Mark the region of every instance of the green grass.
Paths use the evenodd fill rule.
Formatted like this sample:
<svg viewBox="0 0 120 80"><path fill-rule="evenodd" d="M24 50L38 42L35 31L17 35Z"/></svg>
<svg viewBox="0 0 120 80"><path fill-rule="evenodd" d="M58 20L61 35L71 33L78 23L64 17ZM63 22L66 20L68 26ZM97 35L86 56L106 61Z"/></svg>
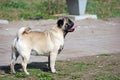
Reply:
<svg viewBox="0 0 120 80"><path fill-rule="evenodd" d="M116 17L120 17L120 0L88 0L87 11L87 13L96 14L98 14L96 15L100 18L107 18Z"/></svg>
<svg viewBox="0 0 120 80"><path fill-rule="evenodd" d="M60 9L61 8L64 10L59 9L59 11L57 11L57 10L59 7L55 7L57 6L57 2L58 1L54 0L51 2L50 1L50 6L48 6L48 1L46 0L42 1L44 0L0 0L0 11L1 9L0 14L0 18L8 19L9 20L13 20L28 19L37 19L35 18L39 19L43 19L56 18L56 17L52 15L54 14L64 12L65 12L66 6L63 7L63 4L59 4L59 6L61 6Z"/></svg>
<svg viewBox="0 0 120 80"><path fill-rule="evenodd" d="M73 60L67 61L57 61L56 64L56 68L58 72L57 74L54 74L47 70L47 66L46 65L45 67L46 63L30 63L28 66L28 71L30 74L29 76L27 75L23 72L17 69L21 69L21 67L18 63L17 67L16 65L17 73L13 74L11 74L8 72L9 68L10 67L5 67L1 70L0 71L0 76L0 80L84 80L82 79L89 80L120 80L120 61L119 63L120 59L120 54L116 54L114 55L108 54L110 55L106 57L106 54L104 58L104 55L97 57L96 58L97 54L96 56L84 57L80 59ZM3 74L1 74L2 73L4 73L4 71L7 71L7 73ZM103 67L98 67L101 66ZM90 60L87 60L88 59Z"/></svg>
<svg viewBox="0 0 120 80"><path fill-rule="evenodd" d="M96 76L95 80L120 80L120 74L115 75L111 75L103 73L97 73Z"/></svg>
<svg viewBox="0 0 120 80"><path fill-rule="evenodd" d="M71 75L70 78L70 79L74 80L78 80L76 79L80 80L81 76L82 75L77 74L73 74L75 75Z"/></svg>
<svg viewBox="0 0 120 80"><path fill-rule="evenodd" d="M96 64L90 63L69 63L68 65L72 67L73 67L73 68L72 72L81 71L87 70L89 68L95 65Z"/></svg>
<svg viewBox="0 0 120 80"><path fill-rule="evenodd" d="M60 0L62 1L56 0L51 0L50 4L49 2L48 4L48 0L0 0L0 18L2 19L15 20L28 19L26 20L31 19L35 20L38 19L48 19L50 18L55 19L56 17L52 15L56 14L58 14L67 13L68 15L67 6L65 0ZM116 17L120 17L120 0L88 0L87 8L86 13L91 14L95 14L99 17L97 18L103 18Z"/></svg>
<svg viewBox="0 0 120 80"><path fill-rule="evenodd" d="M105 53L98 55L99 56L110 56L110 54L106 54Z"/></svg>

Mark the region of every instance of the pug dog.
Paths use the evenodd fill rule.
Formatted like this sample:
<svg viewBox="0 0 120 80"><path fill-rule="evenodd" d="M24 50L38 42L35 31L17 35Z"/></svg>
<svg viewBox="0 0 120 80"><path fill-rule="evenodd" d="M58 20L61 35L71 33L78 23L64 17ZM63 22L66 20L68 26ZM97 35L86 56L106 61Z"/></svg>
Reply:
<svg viewBox="0 0 120 80"><path fill-rule="evenodd" d="M59 19L58 19L56 27L54 27L51 29L46 31L40 32L42 31L33 31L31 28L27 27L23 27L19 29L16 37L13 42L12 47L12 54L10 66L12 72L15 73L14 64L15 66L15 61L17 60L18 56L21 56L22 58L22 65L21 63L24 72L28 75L29 75L29 74L26 68L27 68L27 64L30 58L31 52L32 51L34 50L38 55L43 55L48 56L48 66L50 69L52 73L56 73L55 64L56 58L59 53L60 53L63 48L65 36L66 36L68 32L72 32L74 31L76 27L74 25L73 21L66 17L63 18Z"/></svg>

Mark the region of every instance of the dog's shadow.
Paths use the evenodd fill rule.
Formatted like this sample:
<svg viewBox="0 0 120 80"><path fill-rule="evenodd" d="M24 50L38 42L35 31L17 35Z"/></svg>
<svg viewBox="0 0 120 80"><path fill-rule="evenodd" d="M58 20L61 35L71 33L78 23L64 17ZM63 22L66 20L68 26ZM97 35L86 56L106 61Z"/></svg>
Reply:
<svg viewBox="0 0 120 80"><path fill-rule="evenodd" d="M47 67L48 62L32 62L27 65L27 69L40 69L41 71L48 72L49 70L48 65ZM9 74L10 74L10 66L0 66L0 75ZM22 67L21 64L15 64L15 71L17 72L21 72Z"/></svg>

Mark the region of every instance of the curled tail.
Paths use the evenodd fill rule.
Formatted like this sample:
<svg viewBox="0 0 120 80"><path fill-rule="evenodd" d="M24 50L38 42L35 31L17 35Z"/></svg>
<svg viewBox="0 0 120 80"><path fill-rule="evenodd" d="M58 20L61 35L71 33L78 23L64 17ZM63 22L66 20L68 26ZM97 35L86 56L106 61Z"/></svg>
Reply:
<svg viewBox="0 0 120 80"><path fill-rule="evenodd" d="M30 32L31 28L27 27L23 27L19 29L17 36L20 37L24 35L24 34L28 34Z"/></svg>

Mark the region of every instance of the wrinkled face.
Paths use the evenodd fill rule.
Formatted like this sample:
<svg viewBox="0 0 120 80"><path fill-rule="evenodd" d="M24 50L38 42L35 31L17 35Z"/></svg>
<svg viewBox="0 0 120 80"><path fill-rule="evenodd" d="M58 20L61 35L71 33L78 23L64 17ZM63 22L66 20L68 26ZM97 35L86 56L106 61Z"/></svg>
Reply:
<svg viewBox="0 0 120 80"><path fill-rule="evenodd" d="M62 29L63 31L68 32L73 32L75 29L74 23L68 18L66 16L65 18L59 19L57 23L58 27Z"/></svg>

